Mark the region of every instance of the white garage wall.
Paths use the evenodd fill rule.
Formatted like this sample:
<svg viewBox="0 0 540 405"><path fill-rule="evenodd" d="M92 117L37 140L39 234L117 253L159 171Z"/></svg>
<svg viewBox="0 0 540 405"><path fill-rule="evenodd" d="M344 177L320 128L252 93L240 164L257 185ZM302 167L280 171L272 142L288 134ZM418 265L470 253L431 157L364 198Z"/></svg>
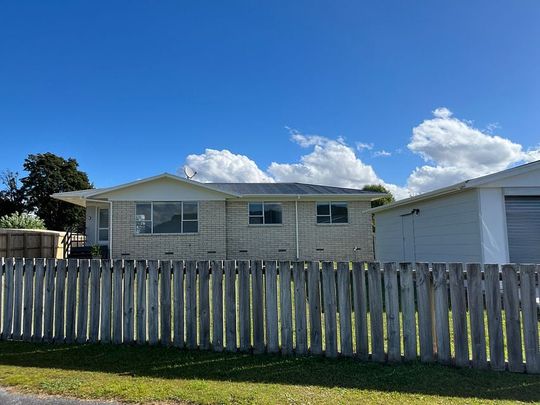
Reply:
<svg viewBox="0 0 540 405"><path fill-rule="evenodd" d="M503 191L501 188L480 188L478 191L480 210L480 226L483 249L483 263L508 263L509 261L507 238L506 221L505 207Z"/></svg>
<svg viewBox="0 0 540 405"><path fill-rule="evenodd" d="M478 262L483 261L480 246L481 237L479 221L479 199L477 189L440 197L421 202L409 204L375 214L376 234L376 259L382 261L408 261L411 257L410 251L404 251L403 227L401 215L410 213L414 209L419 209L419 215L413 215L414 225L414 242L416 261L445 262ZM410 242L404 245L411 246Z"/></svg>

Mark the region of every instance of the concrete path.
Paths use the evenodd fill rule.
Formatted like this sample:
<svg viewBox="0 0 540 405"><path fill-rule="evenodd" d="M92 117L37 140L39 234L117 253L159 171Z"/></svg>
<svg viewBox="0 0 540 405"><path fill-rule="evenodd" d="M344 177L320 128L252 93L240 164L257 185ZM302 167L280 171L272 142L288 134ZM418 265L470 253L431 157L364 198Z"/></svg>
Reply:
<svg viewBox="0 0 540 405"><path fill-rule="evenodd" d="M110 402L104 402L88 401L72 399L64 399L59 397L35 396L36 395L21 394L0 388L0 404L3 405L119 405L118 403Z"/></svg>

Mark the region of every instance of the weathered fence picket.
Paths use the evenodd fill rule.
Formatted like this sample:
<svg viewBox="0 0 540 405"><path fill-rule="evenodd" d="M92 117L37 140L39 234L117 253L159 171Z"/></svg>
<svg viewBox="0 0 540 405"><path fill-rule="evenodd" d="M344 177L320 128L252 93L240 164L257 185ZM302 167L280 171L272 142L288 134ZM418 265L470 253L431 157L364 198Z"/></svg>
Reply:
<svg viewBox="0 0 540 405"><path fill-rule="evenodd" d="M283 262L255 260L249 261L108 260L88 259L75 260L0 258L2 339L64 343L85 342L158 344L204 350L251 351L255 353L309 354L331 357L350 356L382 362L397 362L417 359L417 336L419 336L420 361L504 370L507 364L511 372L540 373L540 358L537 311L538 281L538 265L487 265L452 263L429 263L322 262ZM468 330L470 330L472 352L469 356ZM453 323L453 337L450 331L450 315ZM503 318L507 331L503 335ZM367 337L371 336L371 351Z"/></svg>

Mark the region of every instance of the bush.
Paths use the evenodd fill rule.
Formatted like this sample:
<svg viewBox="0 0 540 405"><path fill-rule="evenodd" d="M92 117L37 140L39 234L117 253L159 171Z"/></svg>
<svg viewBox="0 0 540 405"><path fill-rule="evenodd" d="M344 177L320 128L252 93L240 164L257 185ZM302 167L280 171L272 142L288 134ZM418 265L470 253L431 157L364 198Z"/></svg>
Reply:
<svg viewBox="0 0 540 405"><path fill-rule="evenodd" d="M25 213L20 213L16 212L11 214L0 217L0 228L25 229L45 229L45 225L43 220L37 216Z"/></svg>

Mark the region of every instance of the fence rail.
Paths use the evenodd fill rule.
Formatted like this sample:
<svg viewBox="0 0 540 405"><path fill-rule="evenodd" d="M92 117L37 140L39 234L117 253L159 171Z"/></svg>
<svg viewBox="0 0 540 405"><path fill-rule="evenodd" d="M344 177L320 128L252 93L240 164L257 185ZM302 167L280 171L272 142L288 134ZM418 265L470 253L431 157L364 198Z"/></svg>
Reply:
<svg viewBox="0 0 540 405"><path fill-rule="evenodd" d="M538 332L538 265L489 265L450 263L385 263L238 261L77 260L2 258L0 295L1 339L66 343L162 344L191 349L323 355L328 357L349 356L380 362L395 362L416 360L486 369L540 373L540 354Z"/></svg>

